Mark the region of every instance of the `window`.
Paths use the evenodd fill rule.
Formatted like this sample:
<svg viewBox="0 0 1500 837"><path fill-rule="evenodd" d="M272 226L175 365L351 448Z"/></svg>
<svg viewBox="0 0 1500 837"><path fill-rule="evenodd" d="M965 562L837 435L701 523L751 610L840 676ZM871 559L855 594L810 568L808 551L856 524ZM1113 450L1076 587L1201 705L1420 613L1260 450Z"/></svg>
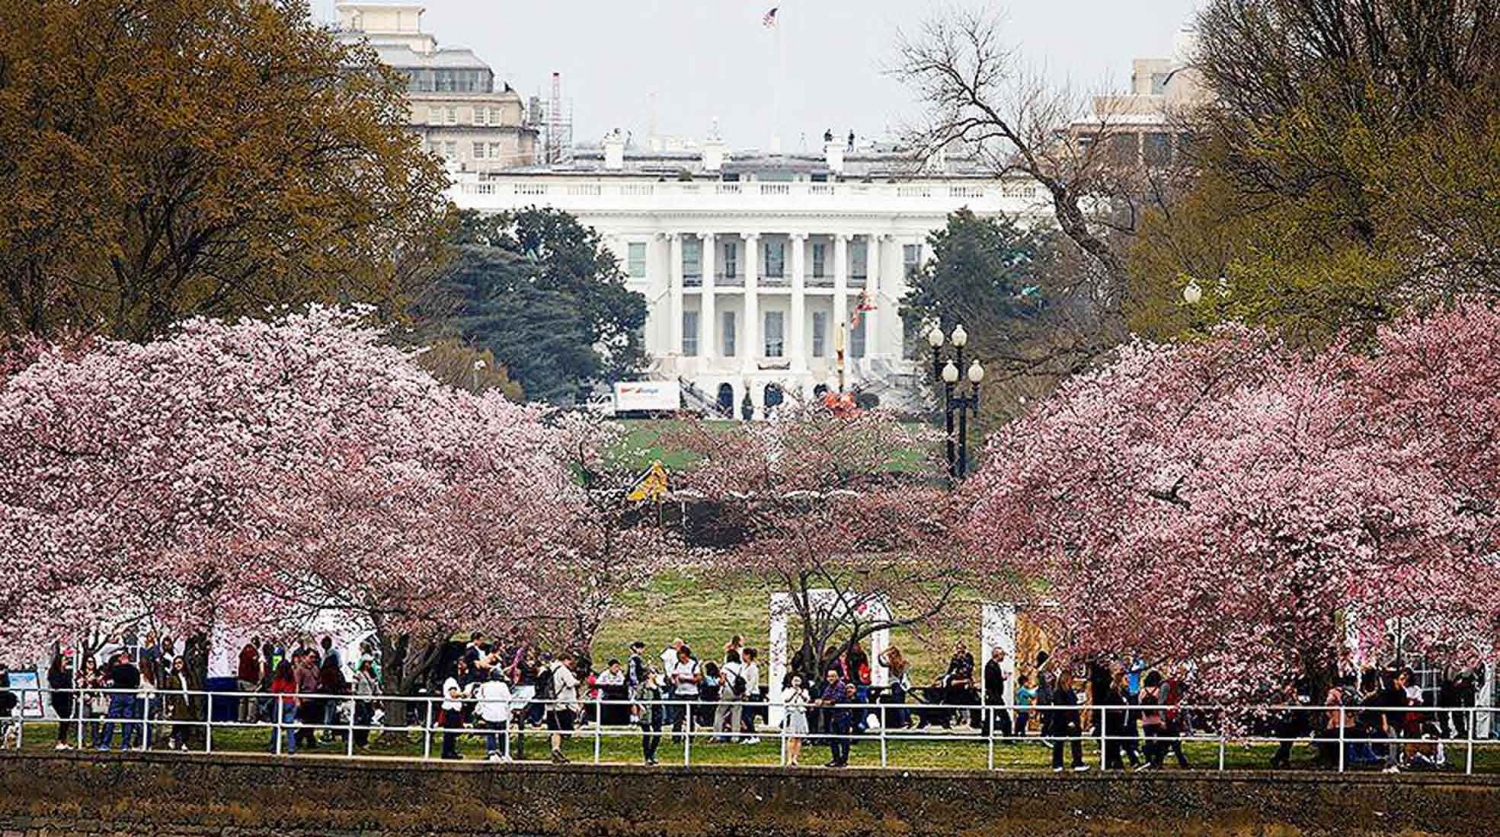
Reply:
<svg viewBox="0 0 1500 837"><path fill-rule="evenodd" d="M765 268L764 275L769 278L784 278L784 264L785 250L784 243L778 240L768 240L765 245Z"/></svg>
<svg viewBox="0 0 1500 837"><path fill-rule="evenodd" d="M632 242L628 244L627 261L627 275L633 279L646 279L647 267L647 245L643 242Z"/></svg>
<svg viewBox="0 0 1500 837"><path fill-rule="evenodd" d="M456 141L449 141L445 142L445 149L444 156L451 160L457 159L458 153L458 145Z"/></svg>
<svg viewBox="0 0 1500 837"><path fill-rule="evenodd" d="M1136 163L1139 151L1139 134L1133 132L1117 134L1109 138L1108 155L1111 161L1120 165L1132 165Z"/></svg>
<svg viewBox="0 0 1500 837"><path fill-rule="evenodd" d="M701 279L702 273L702 242L694 236L688 236L683 239L682 246L682 273L685 278L694 278Z"/></svg>
<svg viewBox="0 0 1500 837"><path fill-rule="evenodd" d="M868 317L860 316L850 331L850 358L865 358L866 346L866 328Z"/></svg>
<svg viewBox="0 0 1500 837"><path fill-rule="evenodd" d="M681 351L683 356L693 357L698 355L699 327L699 311L684 310L682 314L682 340Z"/></svg>
<svg viewBox="0 0 1500 837"><path fill-rule="evenodd" d="M498 160L503 158L504 156L501 143L489 143L488 158L494 160Z"/></svg>
<svg viewBox="0 0 1500 837"><path fill-rule="evenodd" d="M1148 165L1165 165L1170 161L1171 151L1171 135L1164 133L1149 133L1144 136L1144 146L1143 150L1145 161Z"/></svg>
<svg viewBox="0 0 1500 837"><path fill-rule="evenodd" d="M902 357L906 360L912 360L916 358L919 346L927 346L925 335L920 333L920 324L915 318L903 317Z"/></svg>
<svg viewBox="0 0 1500 837"><path fill-rule="evenodd" d="M903 257L905 273L908 277L913 276L920 267L921 245L917 244L907 244L903 246Z"/></svg>
<svg viewBox="0 0 1500 837"><path fill-rule="evenodd" d="M736 353L736 319L735 312L726 311L721 314L722 356L727 357L734 357Z"/></svg>
<svg viewBox="0 0 1500 837"><path fill-rule="evenodd" d="M779 311L767 311L764 316L764 344L765 351L764 356L768 358L780 358L784 355L783 313Z"/></svg>
<svg viewBox="0 0 1500 837"><path fill-rule="evenodd" d="M854 277L863 278L868 276L867 267L867 250L866 243L861 240L851 242L849 246L850 276Z"/></svg>
<svg viewBox="0 0 1500 837"><path fill-rule="evenodd" d="M724 277L731 280L737 276L737 244L733 242L726 242L724 245Z"/></svg>
<svg viewBox="0 0 1500 837"><path fill-rule="evenodd" d="M477 142L473 142L473 159L478 160L485 159L486 153L486 144L483 142Z"/></svg>
<svg viewBox="0 0 1500 837"><path fill-rule="evenodd" d="M442 109L431 105L428 109L428 124L441 124L443 120Z"/></svg>
<svg viewBox="0 0 1500 837"><path fill-rule="evenodd" d="M826 244L819 242L815 242L812 246L812 276L815 278L824 278L826 275Z"/></svg>
<svg viewBox="0 0 1500 837"><path fill-rule="evenodd" d="M826 357L826 346L828 314L824 312L813 312L812 319L812 356L818 358Z"/></svg>
<svg viewBox="0 0 1500 837"><path fill-rule="evenodd" d="M447 107L446 109L445 118L446 124L453 125L457 124L457 107Z"/></svg>
<svg viewBox="0 0 1500 837"><path fill-rule="evenodd" d="M442 151L441 143L435 140L429 140L426 144L426 148L429 153L436 155L441 155Z"/></svg>

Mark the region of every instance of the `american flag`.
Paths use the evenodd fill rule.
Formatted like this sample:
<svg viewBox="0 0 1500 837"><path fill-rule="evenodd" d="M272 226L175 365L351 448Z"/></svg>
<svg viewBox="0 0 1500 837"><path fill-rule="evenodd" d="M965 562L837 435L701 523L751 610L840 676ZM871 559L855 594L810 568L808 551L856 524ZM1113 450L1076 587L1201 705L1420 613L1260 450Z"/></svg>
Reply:
<svg viewBox="0 0 1500 837"><path fill-rule="evenodd" d="M776 27L778 7L772 7L764 16L762 22L764 27L768 28L772 28Z"/></svg>

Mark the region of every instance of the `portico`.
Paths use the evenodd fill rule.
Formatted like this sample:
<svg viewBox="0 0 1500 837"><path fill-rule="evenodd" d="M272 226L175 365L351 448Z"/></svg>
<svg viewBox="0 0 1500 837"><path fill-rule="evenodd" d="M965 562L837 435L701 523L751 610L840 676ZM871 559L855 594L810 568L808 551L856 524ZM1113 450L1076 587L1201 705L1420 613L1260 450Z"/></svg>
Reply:
<svg viewBox="0 0 1500 837"><path fill-rule="evenodd" d="M838 385L841 348L845 385L890 406L912 406L919 393L917 352L922 337L908 334L898 310L911 274L929 258L927 239L956 209L1040 220L1049 214L1035 183L1022 179L998 179L954 166L939 172L916 172L910 159L894 153L847 154L839 162L839 171L817 167L824 159L784 155L728 161L711 155L633 154L628 149L619 156L600 155L601 166L580 170L523 169L457 184L453 198L463 208L500 212L538 204L568 211L596 230L619 258L629 287L645 295L650 309L643 342L652 359L648 377L681 380L692 397L687 407L740 415L747 393L756 416L764 416L768 393L811 396L818 387ZM685 169L673 180L653 173L668 165Z"/></svg>

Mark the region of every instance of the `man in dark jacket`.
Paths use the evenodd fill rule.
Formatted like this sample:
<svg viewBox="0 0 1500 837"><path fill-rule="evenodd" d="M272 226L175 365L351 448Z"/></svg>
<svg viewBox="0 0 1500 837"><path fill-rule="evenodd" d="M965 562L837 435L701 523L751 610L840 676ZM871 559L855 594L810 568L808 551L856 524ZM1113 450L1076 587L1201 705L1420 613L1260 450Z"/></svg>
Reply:
<svg viewBox="0 0 1500 837"><path fill-rule="evenodd" d="M987 737L995 734L997 730L1001 736L1009 739L1012 735L1012 724L1010 714L1004 707L1006 701L1005 676L1003 665L1005 653L1000 647L994 647L983 671L984 693L984 702L986 706L984 733Z"/></svg>
<svg viewBox="0 0 1500 837"><path fill-rule="evenodd" d="M111 750L115 722L119 721L123 727L121 750L131 750L136 744L137 722L139 718L137 693L141 684L141 674L128 651L120 651L107 671L107 686L110 690L107 717L101 736L100 750Z"/></svg>

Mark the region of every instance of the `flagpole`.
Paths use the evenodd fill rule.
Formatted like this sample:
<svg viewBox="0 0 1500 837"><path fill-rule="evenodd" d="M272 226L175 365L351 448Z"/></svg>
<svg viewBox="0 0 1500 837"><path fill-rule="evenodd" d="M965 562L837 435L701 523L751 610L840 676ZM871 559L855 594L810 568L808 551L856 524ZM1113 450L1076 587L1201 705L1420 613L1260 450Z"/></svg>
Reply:
<svg viewBox="0 0 1500 837"><path fill-rule="evenodd" d="M780 7L778 7L773 27L774 48L776 52L776 74L773 80L773 114L772 153L777 154L782 153L780 129L781 125L781 104L782 90L785 73L785 55L781 33Z"/></svg>

